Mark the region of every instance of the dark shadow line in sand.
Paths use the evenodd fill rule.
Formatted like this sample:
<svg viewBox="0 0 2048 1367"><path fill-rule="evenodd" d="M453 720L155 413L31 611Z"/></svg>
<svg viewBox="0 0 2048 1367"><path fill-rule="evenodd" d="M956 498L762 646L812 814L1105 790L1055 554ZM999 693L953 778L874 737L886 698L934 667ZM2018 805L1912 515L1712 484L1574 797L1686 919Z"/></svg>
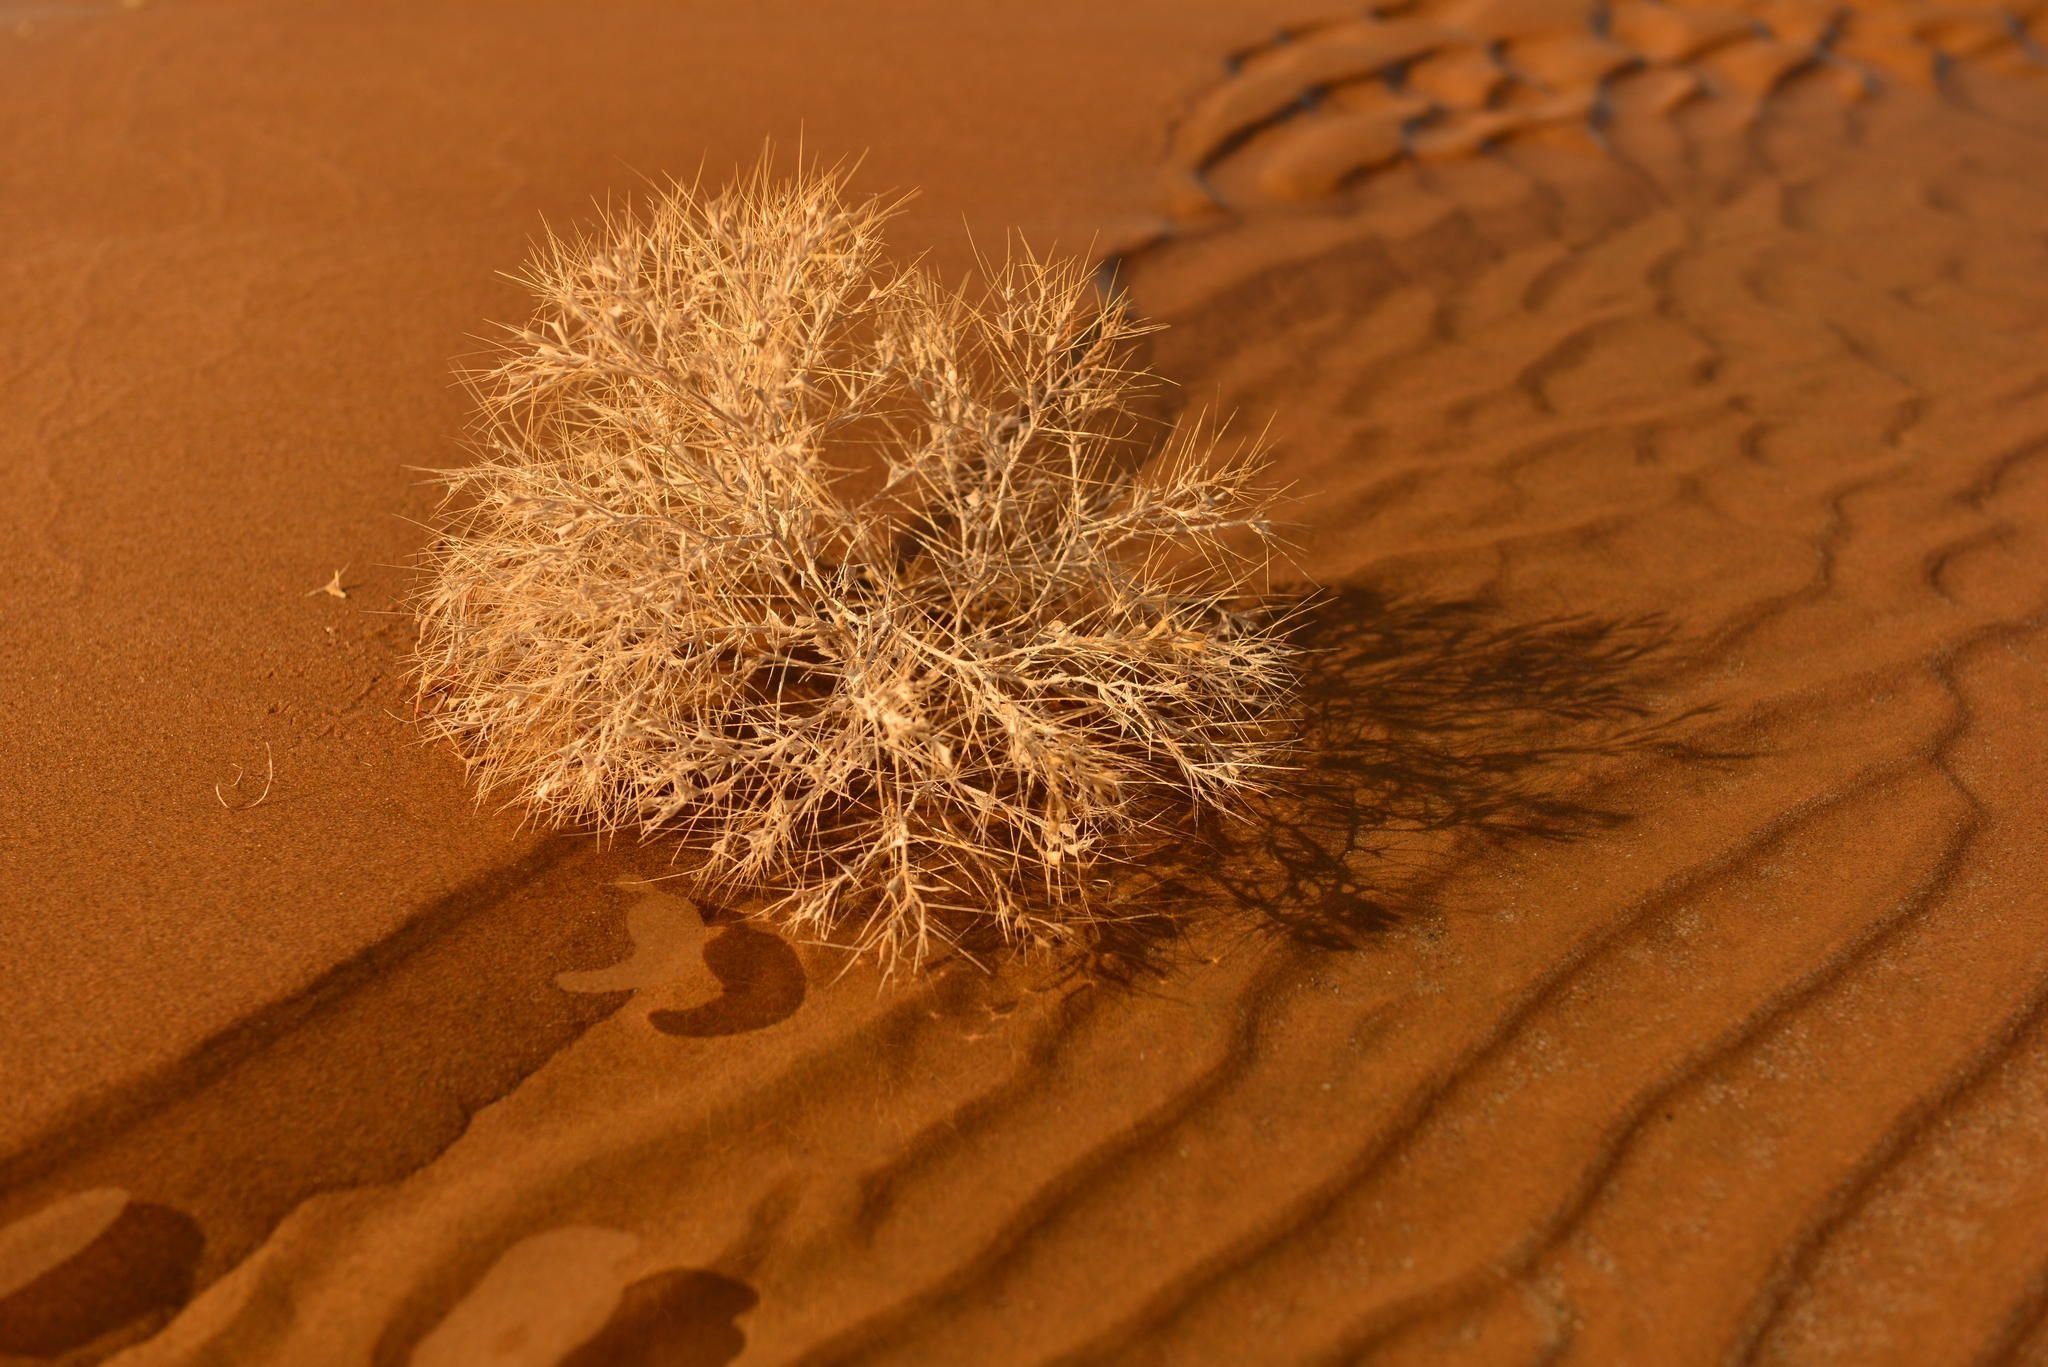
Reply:
<svg viewBox="0 0 2048 1367"><path fill-rule="evenodd" d="M544 840L524 857L485 873L429 904L391 935L329 969L301 991L232 1023L169 1063L123 1085L67 1109L39 1135L0 1160L0 1197L94 1148L147 1115L191 1096L278 1040L357 987L384 978L398 964L471 916L487 910L550 870L575 848L572 841L557 837Z"/></svg>
<svg viewBox="0 0 2048 1367"><path fill-rule="evenodd" d="M792 1359L803 1367L844 1367L893 1355L899 1357L931 1318L982 1296L1000 1304L1005 1282L1046 1234L1128 1173L1132 1167L1238 1084L1254 1064L1264 1013L1255 1006L1236 1012L1217 1052L1191 1081L1139 1116L1125 1129L1049 1175L975 1250L934 1280L830 1334ZM1261 965L1244 997L1254 1003L1263 999L1268 988L1285 977L1288 964L1278 956ZM1047 1055L1056 1053L1060 1038L1048 1042ZM972 1143L978 1132L966 1131L963 1140Z"/></svg>

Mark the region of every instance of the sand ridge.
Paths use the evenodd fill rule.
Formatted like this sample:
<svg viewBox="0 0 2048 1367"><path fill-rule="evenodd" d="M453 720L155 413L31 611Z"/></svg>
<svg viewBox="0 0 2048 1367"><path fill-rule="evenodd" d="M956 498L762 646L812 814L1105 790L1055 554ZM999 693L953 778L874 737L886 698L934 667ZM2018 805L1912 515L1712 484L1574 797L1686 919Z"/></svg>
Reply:
<svg viewBox="0 0 2048 1367"><path fill-rule="evenodd" d="M2048 1241L2041 1232L2048 964L2034 815L2048 763L2048 546L2048 244L2034 10L1622 5L1420 6L1297 26L1184 66L1162 190L1135 153L1123 277L1167 331L1153 360L1198 402L1264 416L1299 504L1302 567L1325 585L1305 794L1133 890L1199 913L1133 980L957 967L894 989L657 884L659 857L549 837L475 876L137 1092L0 1159L0 1348L27 1361L623 1361L685 1343L710 1361L1971 1361L2048 1352ZM425 754L408 804L360 827L366 840L474 819ZM1464 116L1494 131L1442 156L1420 134ZM1372 102L1406 102L1391 154Z"/></svg>
<svg viewBox="0 0 2048 1367"><path fill-rule="evenodd" d="M1579 131L1599 143L1610 126L1658 122L1695 100L1727 106L1724 118L1749 125L1794 82L1819 80L1845 101L1865 100L1891 83L1933 87L1960 60L1977 69L2020 71L2048 63L2032 29L2044 14L2041 6L1969 7L1935 4L1851 6L1821 2L1703 3L1469 0L1453 4L1412 3L1367 7L1364 14L1282 27L1267 41L1230 54L1224 78L1193 101L1172 127L1161 192L1170 210L1185 217L1239 206L1252 199L1295 201L1325 197L1390 164L1468 158L1499 142L1556 129Z"/></svg>

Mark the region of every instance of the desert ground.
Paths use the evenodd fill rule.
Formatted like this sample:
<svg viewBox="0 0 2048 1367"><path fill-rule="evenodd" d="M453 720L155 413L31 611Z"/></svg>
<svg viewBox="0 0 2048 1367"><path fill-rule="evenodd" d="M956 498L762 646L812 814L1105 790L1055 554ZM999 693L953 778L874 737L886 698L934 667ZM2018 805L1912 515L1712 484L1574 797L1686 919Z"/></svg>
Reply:
<svg viewBox="0 0 2048 1367"><path fill-rule="evenodd" d="M0 1236L0 1363L143 1364L2048 1362L2048 83L2048 5L1718 0L1429 0L1338 7L1232 0L494 3L0 3ZM945 961L895 978L691 896L659 847L542 830L470 793L459 760L413 725L408 597L436 495L420 471L463 460L456 363L524 304L512 271L537 233L670 174L718 180L770 140L821 158L861 157L856 189L918 191L889 241L952 271L1007 230L1095 256L1164 330L1149 356L1177 397L1268 431L1313 612L1300 783L1147 884L1156 930L1089 960Z"/></svg>

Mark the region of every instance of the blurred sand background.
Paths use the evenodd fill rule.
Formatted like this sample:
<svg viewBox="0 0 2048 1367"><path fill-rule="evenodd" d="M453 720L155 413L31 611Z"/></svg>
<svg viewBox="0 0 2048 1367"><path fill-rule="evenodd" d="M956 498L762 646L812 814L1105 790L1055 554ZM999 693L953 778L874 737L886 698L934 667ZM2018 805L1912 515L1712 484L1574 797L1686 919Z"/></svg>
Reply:
<svg viewBox="0 0 2048 1367"><path fill-rule="evenodd" d="M304 5L155 1L0 8L0 1090L0 1362L134 1363L2048 1361L2048 862L2040 837L2048 716L2048 6L1481 0L1298 9L1253 2ZM954 968L893 986L652 884L661 855L520 829L517 814L476 810L455 760L409 728L401 600L432 498L416 470L461 458L451 364L523 303L510 271L535 232L662 174L721 176L770 139L828 159L865 155L857 188L920 191L889 240L955 269L1007 229L1100 255L1168 331L1153 358L1190 399L1265 421L1298 504L1302 570L1329 589L1308 696L1316 756L1302 794L1146 893L1185 924L1138 973Z"/></svg>

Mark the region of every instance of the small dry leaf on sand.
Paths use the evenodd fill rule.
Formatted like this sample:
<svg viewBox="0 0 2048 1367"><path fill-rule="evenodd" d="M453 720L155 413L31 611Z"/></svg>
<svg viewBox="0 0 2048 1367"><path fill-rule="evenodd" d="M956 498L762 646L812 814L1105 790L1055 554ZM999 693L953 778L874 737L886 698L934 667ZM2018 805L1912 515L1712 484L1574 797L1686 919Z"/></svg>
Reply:
<svg viewBox="0 0 2048 1367"><path fill-rule="evenodd" d="M772 896L769 916L798 936L844 935L893 964L962 940L1065 941L1118 912L1101 897L1103 871L1180 812L1234 809L1275 775L1295 657L1268 582L1273 534L1257 459L1222 451L1215 427L1196 420L1167 431L1136 416L1133 401L1153 383L1133 357L1146 326L1096 288L1085 264L1018 251L961 291L883 257L881 230L894 205L849 197L837 171L775 178L764 162L718 196L673 184L639 212L611 211L586 236L547 236L523 272L538 307L468 379L477 402L476 463L443 474L450 496L418 600L421 715L464 756L483 794L503 794L547 822L676 838L710 888Z"/></svg>

